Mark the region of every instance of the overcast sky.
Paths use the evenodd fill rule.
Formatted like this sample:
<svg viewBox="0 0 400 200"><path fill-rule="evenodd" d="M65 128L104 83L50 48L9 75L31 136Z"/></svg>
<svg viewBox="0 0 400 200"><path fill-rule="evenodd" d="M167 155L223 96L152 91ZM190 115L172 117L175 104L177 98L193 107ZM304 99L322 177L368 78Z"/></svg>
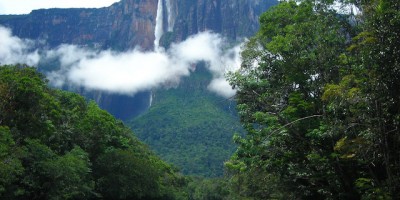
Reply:
<svg viewBox="0 0 400 200"><path fill-rule="evenodd" d="M121 0L0 0L0 14L26 14L30 13L33 9L48 8L84 8L82 7L91 8L106 7Z"/></svg>

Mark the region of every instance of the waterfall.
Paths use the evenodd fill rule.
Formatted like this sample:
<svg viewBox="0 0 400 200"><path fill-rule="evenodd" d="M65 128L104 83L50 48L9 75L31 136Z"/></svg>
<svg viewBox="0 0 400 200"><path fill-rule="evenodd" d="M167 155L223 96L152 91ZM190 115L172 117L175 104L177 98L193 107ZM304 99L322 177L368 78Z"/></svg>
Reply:
<svg viewBox="0 0 400 200"><path fill-rule="evenodd" d="M155 36L154 45L154 50L156 51L160 51L160 48L159 43L161 38L163 34L163 0L158 0L157 10L156 17L156 22L154 36ZM153 98L153 92L150 92L149 104L148 109L152 106Z"/></svg>
<svg viewBox="0 0 400 200"><path fill-rule="evenodd" d="M155 34L154 48L156 51L159 50L159 43L161 38L163 34L163 0L158 0L157 12L156 21L155 31L154 36Z"/></svg>
<svg viewBox="0 0 400 200"><path fill-rule="evenodd" d="M172 32L174 27L175 19L174 15L172 11L172 7L171 0L166 0L167 13L168 17L168 31L171 32Z"/></svg>
<svg viewBox="0 0 400 200"><path fill-rule="evenodd" d="M150 108L152 106L153 98L153 93L151 90L150 95L149 104L148 108Z"/></svg>

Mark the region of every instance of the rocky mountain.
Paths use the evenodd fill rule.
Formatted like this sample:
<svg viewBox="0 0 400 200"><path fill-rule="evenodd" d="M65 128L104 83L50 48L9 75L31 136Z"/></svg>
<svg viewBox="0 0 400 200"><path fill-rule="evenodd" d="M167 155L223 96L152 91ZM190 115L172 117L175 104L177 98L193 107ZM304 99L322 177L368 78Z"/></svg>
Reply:
<svg viewBox="0 0 400 200"><path fill-rule="evenodd" d="M190 36L205 31L211 31L222 35L232 42L236 42L254 34L259 27L258 16L272 5L276 4L278 0L161 0L123 0L108 7L97 9L48 9L36 10L26 15L6 15L0 16L0 25L10 28L17 37L45 41L47 48L56 47L61 44L72 44L97 49L111 49L117 51L123 51L139 47L143 50L154 50L154 40L158 37L160 45L168 48L171 43L177 43L184 40ZM225 109L233 103L217 97L212 93L207 91L207 86L212 77L203 71L197 76L196 80L187 78L180 84L185 84L170 90L163 90L145 91L132 96L117 95L99 91L88 91L83 88L69 87L64 89L76 91L97 102L100 106L131 125L141 139L145 141L164 158L182 168L185 173L209 176L218 176L222 174L222 163L227 160L234 149L231 140L233 133L239 129L240 125L234 111ZM49 63L39 66L39 70L45 71L51 69L55 63ZM168 120L161 123L154 122L159 119ZM163 133L168 133L169 137L159 136ZM203 105L208 105L203 108L191 108ZM173 144L173 140L179 140L178 145ZM162 24L156 30L156 22ZM152 97L156 97L150 109ZM201 88L202 92L191 92ZM171 116L158 117L167 114ZM218 144L211 143L218 140Z"/></svg>
<svg viewBox="0 0 400 200"><path fill-rule="evenodd" d="M34 10L28 15L4 16L0 17L0 23L5 26L10 27L18 37L36 39L43 39L51 46L56 46L63 43L83 45L105 48L111 48L124 50L138 45L148 49L152 46L154 38L154 23L157 7L157 0L145 1L124 0L109 7L97 9L50 9Z"/></svg>
<svg viewBox="0 0 400 200"><path fill-rule="evenodd" d="M273 0L194 0L188 1L175 1L174 5L177 10L176 18L173 31L177 34L177 40L181 40L190 35L203 31L210 30L221 34L230 39L235 40L244 37L252 36L259 28L258 19L259 15L272 5L276 4L277 1Z"/></svg>
<svg viewBox="0 0 400 200"><path fill-rule="evenodd" d="M21 38L44 39L50 46L56 46L63 43L85 45L97 47L124 50L139 46L144 49L149 49L153 46L158 0L123 0L109 7L97 9L47 9L35 10L27 15L14 15L0 16L0 24L11 28L14 34ZM207 30L220 33L233 40L252 35L258 28L258 16L270 6L276 4L276 0L163 0L164 9L163 14L164 32L173 32L173 41L180 41L191 35Z"/></svg>

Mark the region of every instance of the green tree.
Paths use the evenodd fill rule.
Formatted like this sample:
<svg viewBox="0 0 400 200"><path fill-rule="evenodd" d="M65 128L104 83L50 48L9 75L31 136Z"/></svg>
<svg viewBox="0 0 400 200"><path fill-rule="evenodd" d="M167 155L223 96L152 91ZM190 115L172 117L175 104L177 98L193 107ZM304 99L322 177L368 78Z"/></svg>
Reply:
<svg viewBox="0 0 400 200"><path fill-rule="evenodd" d="M243 62L240 71L231 75L231 83L239 89L237 96L239 114L248 134L244 139L235 135L235 140L239 145L238 149L230 161L226 164L235 175L242 176L235 178L239 192L259 199L272 198L298 198L307 199L312 198L321 199L356 198L357 194L352 184L347 184L346 176L339 173L340 169L335 163L334 146L338 138L334 135L330 134L328 125L325 121L325 107L321 98L325 84L338 82L341 65L339 55L345 52L348 23L345 17L339 15L325 2L305 1L301 2L290 1L282 2L265 13L260 17L261 27L257 35L248 42L242 54ZM250 179L244 176L255 177Z"/></svg>
<svg viewBox="0 0 400 200"><path fill-rule="evenodd" d="M22 191L20 191L16 184L21 177L24 172L24 168L20 159L24 153L23 149L19 148L15 143L8 127L4 127L0 126L0 195L5 197L12 198L18 197Z"/></svg>
<svg viewBox="0 0 400 200"><path fill-rule="evenodd" d="M350 69L342 72L342 80L337 84L327 85L323 96L328 106L330 126L338 127L334 131L344 133L343 137L337 142L336 149L340 154L342 159L358 164L358 175L355 185L364 199L396 199L399 192L400 175L399 166L399 121L400 117L399 78L399 63L400 5L399 1L383 0L360 1L359 5L363 13L363 22L360 26L361 32L353 39L353 43L348 49L348 53L342 55L343 63Z"/></svg>
<svg viewBox="0 0 400 200"><path fill-rule="evenodd" d="M400 2L391 0L372 0L368 1L350 1L359 8L361 13L356 16L336 13L329 9L329 1L318 1L284 2L261 16L261 30L247 45L243 53L243 61L241 71L230 76L232 84L239 88L237 98L240 115L248 133L245 139L236 135L234 139L240 146L226 166L233 175L231 180L239 194L260 199L270 198L365 199L396 199L399 192L399 133L400 110L399 80Z"/></svg>
<svg viewBox="0 0 400 200"><path fill-rule="evenodd" d="M10 66L8 67L1 67L0 70L1 77L0 78L0 124L5 124L9 126L12 131L19 131L14 133L16 142L20 142L21 139L25 137L32 137L36 138L41 136L48 137L50 133L54 131L54 125L51 120L59 114L56 112L52 112L55 103L52 99L50 95L43 75L37 73L35 69L24 66Z"/></svg>
<svg viewBox="0 0 400 200"><path fill-rule="evenodd" d="M74 149L62 156L57 157L51 160L44 162L43 165L45 176L49 178L48 199L87 199L91 198L95 196L94 189L94 181L92 180L91 173L90 162L89 164L88 154L78 147L75 147Z"/></svg>
<svg viewBox="0 0 400 200"><path fill-rule="evenodd" d="M43 75L39 74L34 68L20 65L16 66L0 66L0 199L97 199L101 198L114 199L185 199L186 195L183 189L187 183L185 178L181 175L168 164L161 160L136 138L132 132L121 122L105 111L100 109L94 102L87 103L85 99L78 95L49 88Z"/></svg>
<svg viewBox="0 0 400 200"><path fill-rule="evenodd" d="M25 191L24 198L29 199L88 199L94 196L94 183L91 177L91 170L89 161L87 157L87 153L78 147L76 147L64 155L60 156L53 152L50 148L43 144L38 140L27 140L26 148L28 153L23 160L27 168L21 182Z"/></svg>
<svg viewBox="0 0 400 200"><path fill-rule="evenodd" d="M112 149L99 157L96 164L97 166L96 175L100 177L97 182L98 189L105 199L156 199L159 195L158 177L157 170L150 164L148 160L139 157L130 151L114 149Z"/></svg>

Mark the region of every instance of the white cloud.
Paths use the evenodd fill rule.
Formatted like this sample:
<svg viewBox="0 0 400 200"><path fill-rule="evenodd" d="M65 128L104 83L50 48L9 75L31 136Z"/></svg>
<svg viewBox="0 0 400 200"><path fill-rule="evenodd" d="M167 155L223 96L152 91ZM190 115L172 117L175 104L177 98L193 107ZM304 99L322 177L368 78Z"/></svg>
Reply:
<svg viewBox="0 0 400 200"><path fill-rule="evenodd" d="M212 80L210 84L208 85L208 89L216 93L217 94L226 98L230 98L234 96L236 94L236 90L232 88L232 87L229 83L224 77L219 77L221 78L216 78Z"/></svg>
<svg viewBox="0 0 400 200"><path fill-rule="evenodd" d="M220 62L221 50L223 44L223 40L219 35L208 32L204 32L197 35L193 36L182 42L174 45L173 44L170 51L173 56L179 58L180 62L191 63L195 63L201 61L205 61L209 62L211 69L215 68L214 70L216 71L222 63Z"/></svg>
<svg viewBox="0 0 400 200"><path fill-rule="evenodd" d="M118 0L62 0L0 0L0 14L27 14L36 9L47 8L94 8L105 7L109 6L114 3L120 1Z"/></svg>
<svg viewBox="0 0 400 200"><path fill-rule="evenodd" d="M235 94L235 90L233 90L225 79L226 72L238 69L240 65L239 46L229 49L224 39L217 34L206 32L193 36L182 42L177 44L172 44L170 50L158 49L156 51L146 52L136 49L125 52L115 52L110 50L102 51L87 49L74 45L61 45L57 48L52 50L44 51L40 57L37 51L30 53L30 45L31 41L20 39L11 35L11 33L8 29L0 28L0 47L0 61L11 63L26 63L30 65L36 65L40 59L49 60L58 59L61 65L60 70L49 72L47 76L51 84L60 87L66 84L71 84L85 87L86 89L109 91L107 92L133 95L138 92L166 85L176 85L182 76L189 76L193 69L193 65L201 61L205 62L207 67L212 74L214 78L208 87L209 90L228 98Z"/></svg>
<svg viewBox="0 0 400 200"><path fill-rule="evenodd" d="M97 55L97 52L93 51L94 50L87 49L73 45L62 44L57 48L54 50L50 50L46 52L46 59L53 58L59 58L62 67L63 66L70 66L77 63L84 58L88 58L93 57Z"/></svg>
<svg viewBox="0 0 400 200"><path fill-rule="evenodd" d="M17 37L12 36L12 34L10 30L6 28L0 26L0 65L9 64L13 64L18 63L32 65L37 65L40 59L40 57L37 50L33 50L34 45L33 41L27 40L23 40Z"/></svg>
<svg viewBox="0 0 400 200"><path fill-rule="evenodd" d="M241 63L241 59L240 55L242 44L240 44L233 48L226 51L221 58L221 63L218 65L214 65L215 69L212 68L211 71L213 71L214 77L214 78L208 87L209 90L216 93L217 94L227 98L230 98L235 95L237 90L232 88L232 87L226 79L225 75L229 72L233 72L234 71L239 70Z"/></svg>
<svg viewBox="0 0 400 200"><path fill-rule="evenodd" d="M186 68L173 64L166 54L157 52L142 52L135 50L133 51L120 54L110 51L106 51L93 58L85 59L81 60L80 63L72 67L67 74L69 81L82 85L90 89L105 90L105 91L129 94L133 94L139 91L154 88L168 81L172 81L177 77L189 74L188 68Z"/></svg>
<svg viewBox="0 0 400 200"><path fill-rule="evenodd" d="M213 80L208 88L212 91L224 97L231 97L236 92L229 85L224 76L226 72L238 69L240 65L239 46L222 52L226 45L224 41L219 35L208 32L203 32L177 44L172 44L170 49L166 51L162 49L150 52L143 52L137 49L126 52L117 52L109 51L96 52L92 50L83 49L72 45L62 45L58 49L49 52L47 57L59 56L62 67L60 71L48 73L48 77L53 85L59 86L65 83L71 83L83 86L88 89L102 90L114 93L119 93L131 95L141 91L158 87L166 84L177 83L182 76L187 76L191 74L192 65L202 61L206 62L208 68L212 73L215 79Z"/></svg>

